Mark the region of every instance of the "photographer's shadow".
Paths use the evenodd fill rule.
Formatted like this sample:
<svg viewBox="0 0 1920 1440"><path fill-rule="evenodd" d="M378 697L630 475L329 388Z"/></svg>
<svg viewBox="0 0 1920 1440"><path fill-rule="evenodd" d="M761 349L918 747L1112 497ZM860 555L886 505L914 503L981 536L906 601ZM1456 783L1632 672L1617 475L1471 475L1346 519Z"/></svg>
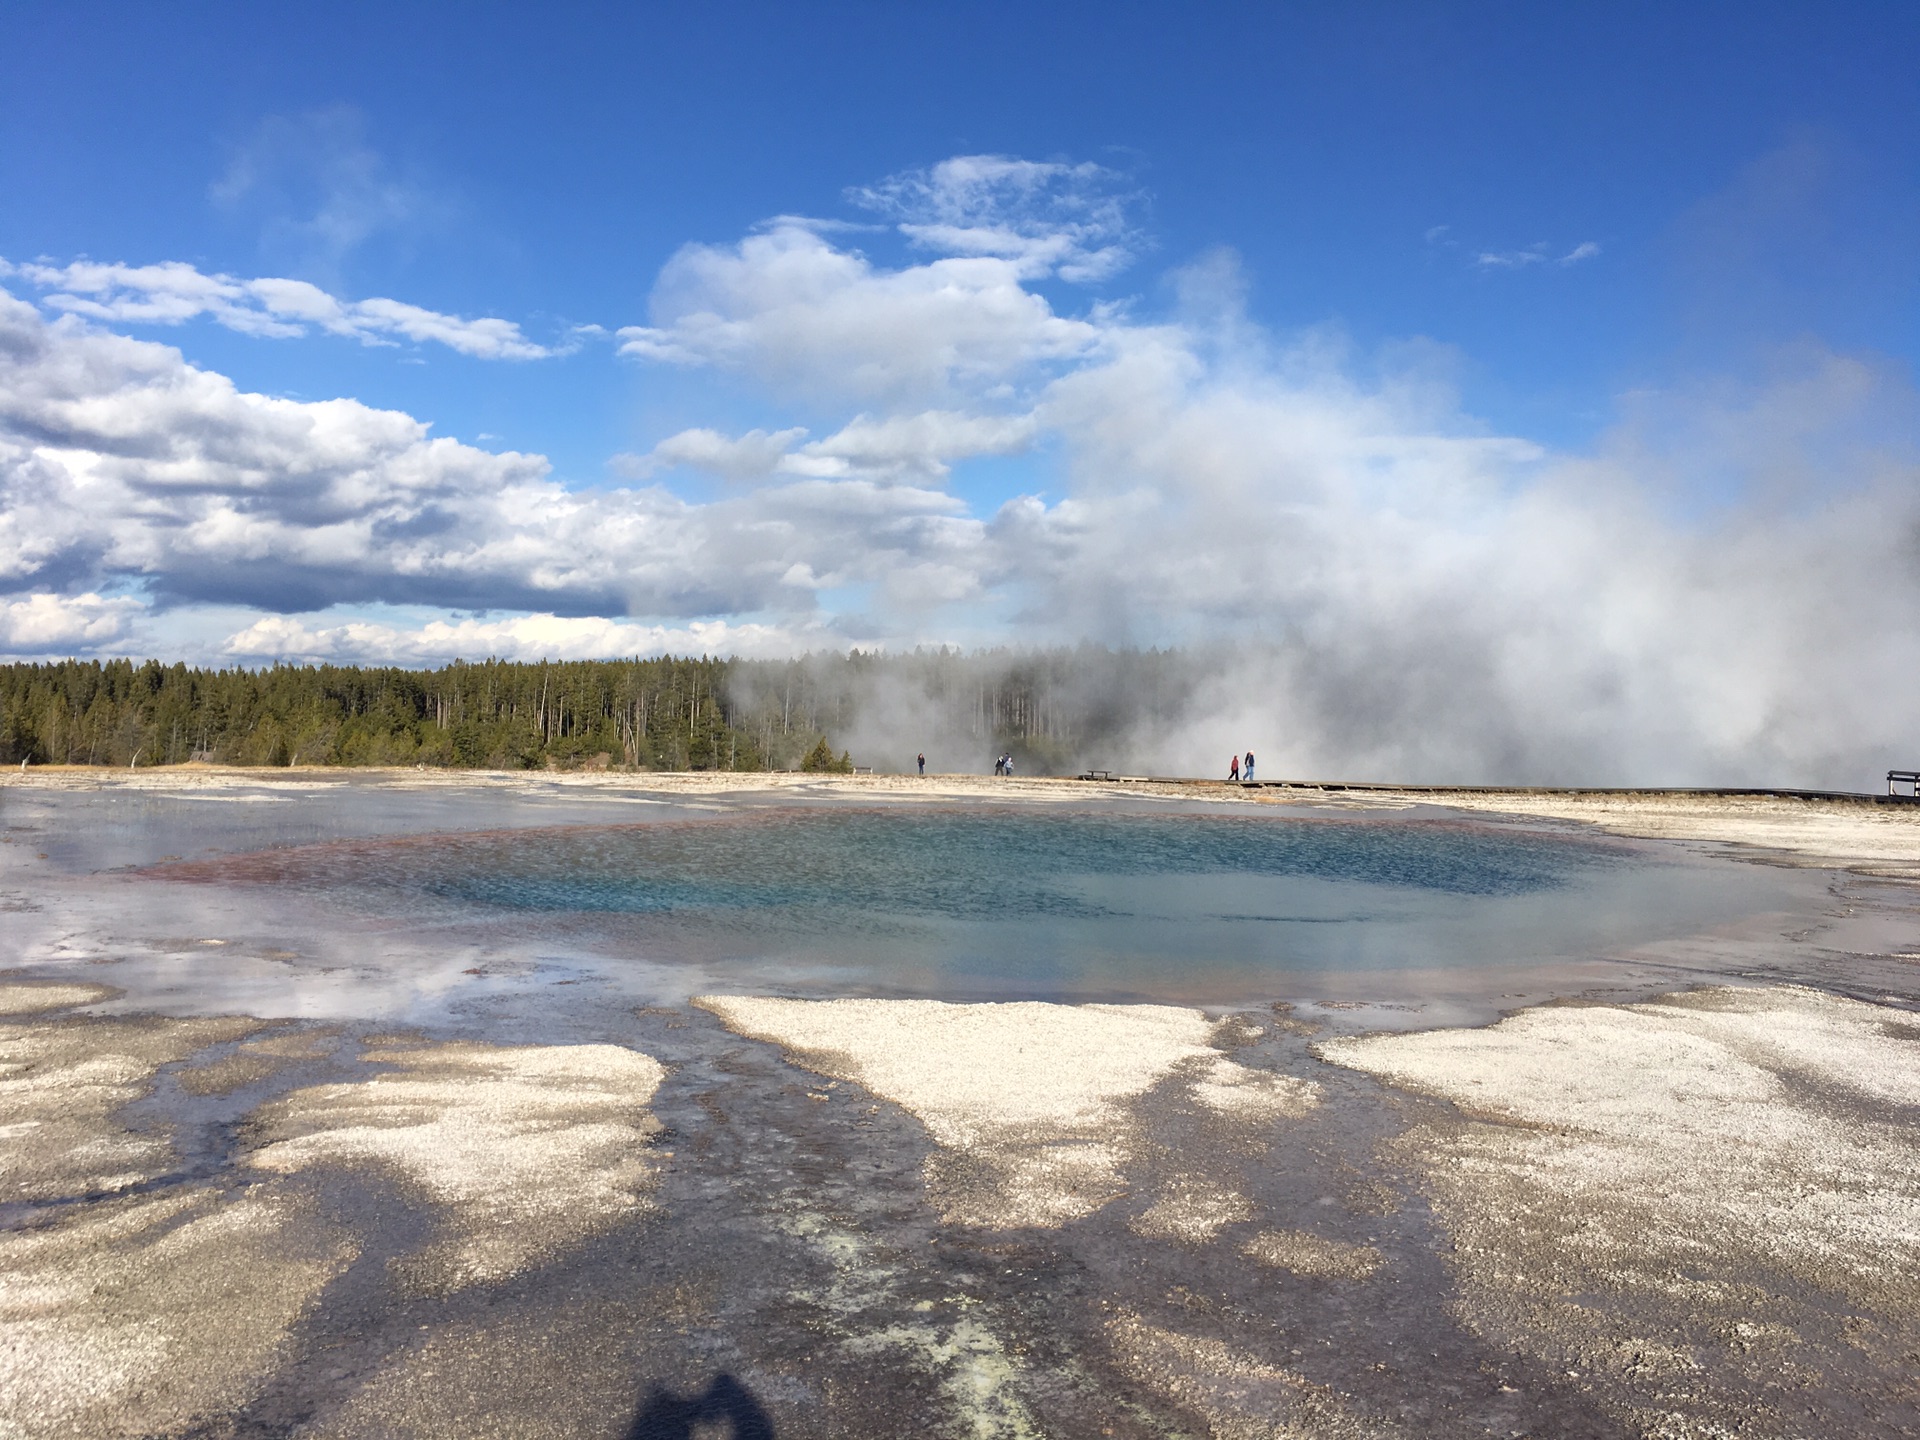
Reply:
<svg viewBox="0 0 1920 1440"><path fill-rule="evenodd" d="M730 1374L718 1374L702 1394L688 1398L657 1388L640 1407L626 1433L625 1440L693 1440L696 1425L706 1427L726 1423L728 1440L776 1440L771 1418L747 1388Z"/></svg>

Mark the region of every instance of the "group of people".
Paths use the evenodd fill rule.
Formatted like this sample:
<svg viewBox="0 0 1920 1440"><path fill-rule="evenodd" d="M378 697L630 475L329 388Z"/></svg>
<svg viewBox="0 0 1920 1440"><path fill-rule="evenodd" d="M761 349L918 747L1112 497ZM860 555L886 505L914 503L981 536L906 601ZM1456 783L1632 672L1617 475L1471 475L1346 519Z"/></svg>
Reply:
<svg viewBox="0 0 1920 1440"><path fill-rule="evenodd" d="M1014 759L1010 752L996 758L994 765L994 775L999 776L1012 776L1014 772ZM916 758L918 774L924 776L926 772L926 758L924 752L920 752Z"/></svg>
<svg viewBox="0 0 1920 1440"><path fill-rule="evenodd" d="M1014 772L1014 759L1010 752L996 758L994 765L994 775L999 776L1012 776ZM919 775L924 776L926 772L926 757L923 751L916 755L917 768ZM1249 765L1252 757L1249 756Z"/></svg>
<svg viewBox="0 0 1920 1440"><path fill-rule="evenodd" d="M1229 781L1250 782L1254 781L1255 757L1252 751L1248 751L1243 758L1237 754L1230 758Z"/></svg>

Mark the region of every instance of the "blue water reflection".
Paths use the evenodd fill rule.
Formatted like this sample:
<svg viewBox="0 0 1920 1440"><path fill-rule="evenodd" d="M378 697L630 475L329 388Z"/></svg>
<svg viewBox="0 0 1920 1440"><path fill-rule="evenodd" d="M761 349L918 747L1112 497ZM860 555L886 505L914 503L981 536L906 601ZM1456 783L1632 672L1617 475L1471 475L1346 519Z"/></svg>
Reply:
<svg viewBox="0 0 1920 1440"><path fill-rule="evenodd" d="M1228 1000L1272 992L1287 974L1477 967L1590 956L1804 902L1813 877L1707 859L1677 849L1476 819L1126 812L979 806L859 808L762 808L636 824L579 824L359 839L283 847L149 872L157 876L243 887L263 886L386 925L443 933L499 951L528 950L691 967L730 983L828 993L1096 996L1149 995Z"/></svg>
<svg viewBox="0 0 1920 1440"><path fill-rule="evenodd" d="M1319 820L1286 822L1243 817L818 811L738 821L573 829L466 837L411 852L394 871L362 881L412 887L466 903L517 909L632 912L795 906L997 920L1031 917L1113 917L1136 913L1146 892L1136 882L1165 878L1326 879L1374 887L1468 896L1518 896L1559 889L1635 861L1627 848L1444 822L1381 824ZM1271 886L1250 884L1209 895L1224 913L1243 907L1271 908ZM1159 905L1190 912L1199 891L1158 886Z"/></svg>

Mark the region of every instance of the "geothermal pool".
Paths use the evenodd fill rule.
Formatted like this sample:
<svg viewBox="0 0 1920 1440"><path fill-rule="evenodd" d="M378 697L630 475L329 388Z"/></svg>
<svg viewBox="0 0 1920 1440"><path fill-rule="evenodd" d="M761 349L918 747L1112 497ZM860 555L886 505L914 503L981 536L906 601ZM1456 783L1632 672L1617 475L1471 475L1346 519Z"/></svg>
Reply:
<svg viewBox="0 0 1920 1440"><path fill-rule="evenodd" d="M941 998L1156 999L1228 1004L1340 992L1389 974L1403 997L1470 984L1498 993L1506 971L1587 961L1817 903L1825 890L1817 873L1735 863L1681 847L1424 809L1373 813L1116 797L1059 801L833 798L747 792L697 801L614 788L585 794L545 785L424 789L337 782L170 793L13 791L0 795L0 824L42 861L68 922L57 943L113 951L176 1001L299 1010L355 981L364 1011L430 1018L433 1011L567 984L662 1003L717 988L806 995L908 995Z"/></svg>
<svg viewBox="0 0 1920 1440"><path fill-rule="evenodd" d="M1920 1266L1918 1102L1920 903L1869 865L1920 874L1920 813L1899 806L1694 803L1709 838L1638 841L1560 819L1441 810L1406 796L1262 803L1242 792L871 779L107 774L29 776L0 785L1 1311L19 1384L0 1385L0 1430L25 1434L644 1435L733 1396L782 1436L891 1434L1117 1436L1182 1434L1513 1435L1911 1433Z"/></svg>

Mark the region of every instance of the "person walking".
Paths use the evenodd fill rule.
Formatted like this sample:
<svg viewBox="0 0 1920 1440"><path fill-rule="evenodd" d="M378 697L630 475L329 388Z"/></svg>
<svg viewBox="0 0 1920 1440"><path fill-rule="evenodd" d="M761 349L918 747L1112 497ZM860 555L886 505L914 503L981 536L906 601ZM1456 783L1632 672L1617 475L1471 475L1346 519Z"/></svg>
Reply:
<svg viewBox="0 0 1920 1440"><path fill-rule="evenodd" d="M1254 778L1255 756L1250 750L1245 756L1242 773L1243 781L1251 783Z"/></svg>
<svg viewBox="0 0 1920 1440"><path fill-rule="evenodd" d="M925 773L926 759L923 751L917 757L918 773L923 777Z"/></svg>
<svg viewBox="0 0 1920 1440"><path fill-rule="evenodd" d="M1236 753L1230 759L1229 782L1237 782L1240 774L1240 756Z"/></svg>

